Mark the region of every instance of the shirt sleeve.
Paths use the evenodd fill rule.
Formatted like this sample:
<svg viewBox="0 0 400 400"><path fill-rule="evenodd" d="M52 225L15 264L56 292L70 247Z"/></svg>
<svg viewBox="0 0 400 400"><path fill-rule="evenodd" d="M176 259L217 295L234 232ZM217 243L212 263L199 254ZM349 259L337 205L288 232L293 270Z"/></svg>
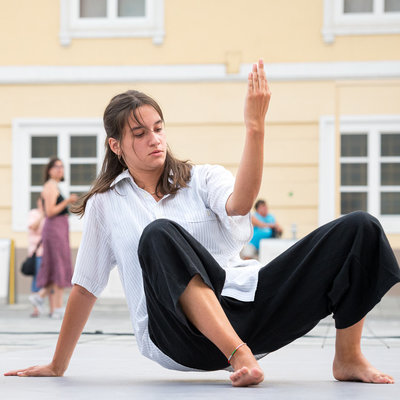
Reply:
<svg viewBox="0 0 400 400"><path fill-rule="evenodd" d="M202 169L202 176L204 180L206 201L206 205L217 215L223 226L235 240L245 243L251 239L253 233L250 213L243 216L228 216L226 209L226 203L230 195L232 194L235 181L233 175L227 170L221 166L217 165L204 165Z"/></svg>
<svg viewBox="0 0 400 400"><path fill-rule="evenodd" d="M110 272L114 267L116 263L110 244L109 236L107 235L103 226L98 217L98 213L96 201L96 195L88 201L85 212L84 219L84 224L82 238L78 252L73 276L72 280L72 284L78 284L86 289L95 296L99 297L101 293L105 288L108 282Z"/></svg>

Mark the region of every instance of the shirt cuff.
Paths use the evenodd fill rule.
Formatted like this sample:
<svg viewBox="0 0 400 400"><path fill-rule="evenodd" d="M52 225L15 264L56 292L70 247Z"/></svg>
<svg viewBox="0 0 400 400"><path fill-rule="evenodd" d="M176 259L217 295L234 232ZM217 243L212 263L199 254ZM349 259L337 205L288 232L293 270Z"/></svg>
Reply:
<svg viewBox="0 0 400 400"><path fill-rule="evenodd" d="M97 298L100 297L101 294L105 288L105 286L101 285L97 282L94 282L90 279L86 277L80 276L76 276L74 275L71 282L73 285L76 284L83 287Z"/></svg>

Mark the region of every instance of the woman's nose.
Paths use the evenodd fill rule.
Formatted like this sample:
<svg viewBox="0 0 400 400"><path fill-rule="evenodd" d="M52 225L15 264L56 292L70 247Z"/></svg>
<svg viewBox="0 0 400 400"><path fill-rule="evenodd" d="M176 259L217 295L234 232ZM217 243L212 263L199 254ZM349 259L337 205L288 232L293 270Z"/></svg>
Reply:
<svg viewBox="0 0 400 400"><path fill-rule="evenodd" d="M150 143L153 144L158 144L160 143L160 139L158 135L152 130L150 132Z"/></svg>

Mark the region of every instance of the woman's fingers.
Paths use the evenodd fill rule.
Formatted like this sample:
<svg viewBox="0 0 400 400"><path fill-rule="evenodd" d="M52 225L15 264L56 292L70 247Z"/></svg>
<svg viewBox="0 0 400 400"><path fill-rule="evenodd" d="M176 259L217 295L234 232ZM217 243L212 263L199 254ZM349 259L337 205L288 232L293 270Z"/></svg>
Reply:
<svg viewBox="0 0 400 400"><path fill-rule="evenodd" d="M260 80L260 88L263 89L268 89L268 85L264 68L264 63L262 59L260 59L258 63L258 69Z"/></svg>
<svg viewBox="0 0 400 400"><path fill-rule="evenodd" d="M248 91L251 92L254 90L253 79L253 75L251 71L248 75Z"/></svg>
<svg viewBox="0 0 400 400"><path fill-rule="evenodd" d="M23 374L24 374L33 367L29 367L31 368L28 368L16 370L11 371L4 373L4 376L23 376Z"/></svg>
<svg viewBox="0 0 400 400"><path fill-rule="evenodd" d="M257 64L253 64L253 69L252 73L253 77L253 87L256 92L260 87L259 80L259 76L258 71Z"/></svg>
<svg viewBox="0 0 400 400"><path fill-rule="evenodd" d="M257 63L253 64L251 72L248 75L248 88L245 101L244 114L246 127L249 129L254 129L262 131L264 126L265 116L268 110L271 93L268 84L264 68L264 63L261 58Z"/></svg>
<svg viewBox="0 0 400 400"><path fill-rule="evenodd" d="M57 376L57 374L48 366L35 366L27 368L15 370L4 373L4 376L18 376L22 377L37 376Z"/></svg>
<svg viewBox="0 0 400 400"><path fill-rule="evenodd" d="M17 375L18 376L24 377L25 376L42 376L42 375L38 373L37 369L39 369L36 367L32 367L18 372Z"/></svg>
<svg viewBox="0 0 400 400"><path fill-rule="evenodd" d="M5 373L4 372L4 376L13 376L18 375L16 374L20 371L18 370L12 370L14 371L9 371Z"/></svg>
<svg viewBox="0 0 400 400"><path fill-rule="evenodd" d="M268 84L264 68L264 63L262 59L258 60L258 64L254 63L252 69L252 73L251 71L248 75L248 88L250 92L267 91L268 91Z"/></svg>

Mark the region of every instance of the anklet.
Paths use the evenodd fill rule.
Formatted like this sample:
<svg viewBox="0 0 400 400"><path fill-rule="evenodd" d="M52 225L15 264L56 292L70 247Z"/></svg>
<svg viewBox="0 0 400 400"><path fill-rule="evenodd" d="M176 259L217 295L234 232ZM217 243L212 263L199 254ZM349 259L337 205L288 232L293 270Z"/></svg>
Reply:
<svg viewBox="0 0 400 400"><path fill-rule="evenodd" d="M233 351L231 355L230 355L228 359L228 363L230 364L230 362L233 356L237 351L239 348L247 344L243 342L244 343L239 344Z"/></svg>

